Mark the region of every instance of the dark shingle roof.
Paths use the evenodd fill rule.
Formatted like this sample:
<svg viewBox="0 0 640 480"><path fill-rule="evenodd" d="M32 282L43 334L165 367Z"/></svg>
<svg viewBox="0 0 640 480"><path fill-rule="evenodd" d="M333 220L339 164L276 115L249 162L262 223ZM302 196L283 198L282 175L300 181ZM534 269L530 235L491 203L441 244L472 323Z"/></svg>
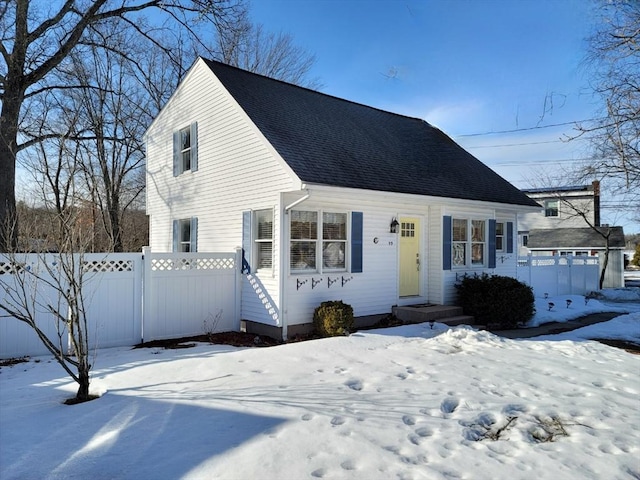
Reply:
<svg viewBox="0 0 640 480"><path fill-rule="evenodd" d="M444 197L533 206L537 204L458 145L443 132L422 120L403 116L341 99L225 65L216 61L204 60L212 71L301 180L306 183Z"/></svg>
<svg viewBox="0 0 640 480"><path fill-rule="evenodd" d="M567 228L545 229L534 229L529 232L527 248L578 248L601 247L605 247L605 240L599 233L588 227L584 228ZM613 227L597 227L600 231L606 234L610 231L610 248L624 248L625 245L623 227L615 226Z"/></svg>

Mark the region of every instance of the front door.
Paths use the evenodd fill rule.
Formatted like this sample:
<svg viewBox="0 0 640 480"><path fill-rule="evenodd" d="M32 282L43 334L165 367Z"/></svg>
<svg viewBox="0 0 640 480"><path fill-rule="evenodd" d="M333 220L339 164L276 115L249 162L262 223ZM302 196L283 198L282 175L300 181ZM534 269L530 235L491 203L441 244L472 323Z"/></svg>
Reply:
<svg viewBox="0 0 640 480"><path fill-rule="evenodd" d="M420 273L422 260L420 257L420 222L419 218L404 217L400 218L399 253L399 297L416 296L420 295Z"/></svg>

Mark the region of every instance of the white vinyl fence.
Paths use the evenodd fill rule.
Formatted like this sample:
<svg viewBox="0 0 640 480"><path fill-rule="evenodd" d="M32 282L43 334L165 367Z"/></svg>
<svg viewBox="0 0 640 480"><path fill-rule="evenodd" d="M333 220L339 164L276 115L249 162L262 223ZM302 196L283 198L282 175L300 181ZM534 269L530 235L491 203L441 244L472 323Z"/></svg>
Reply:
<svg viewBox="0 0 640 480"><path fill-rule="evenodd" d="M240 327L241 251L225 253L153 253L146 249L142 253L88 254L76 255L77 269L83 276L83 294L91 348L99 348L133 345L145 341L191 336L211 332L238 331ZM59 332L59 323L46 306L50 305L58 311L65 312L66 305L61 304L56 289L51 284L61 263L57 254L22 254L13 259L0 255L0 301L7 305L11 302L8 292L24 287L27 297L35 299L40 306L33 306L37 325L52 339L66 346L68 342L66 330ZM14 318L0 318L0 358L40 355L49 353L30 326ZM19 282L18 275L31 281ZM0 317L6 313L0 308Z"/></svg>
<svg viewBox="0 0 640 480"><path fill-rule="evenodd" d="M599 257L575 256L557 256L530 256L518 258L517 279L532 287L534 291L534 296L538 297L562 295L584 295L590 292L599 290Z"/></svg>

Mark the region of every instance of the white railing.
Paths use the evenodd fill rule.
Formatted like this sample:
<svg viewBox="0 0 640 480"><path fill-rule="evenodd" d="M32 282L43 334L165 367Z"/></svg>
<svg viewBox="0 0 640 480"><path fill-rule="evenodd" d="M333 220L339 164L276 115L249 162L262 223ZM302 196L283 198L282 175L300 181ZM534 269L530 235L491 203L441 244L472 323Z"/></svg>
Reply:
<svg viewBox="0 0 640 480"><path fill-rule="evenodd" d="M141 253L103 254L86 254L77 257L78 268L83 272L83 294L91 348L99 348L133 345L143 341L191 336L211 332L238 331L240 327L241 251L218 253L153 253L146 249ZM27 296L33 296L43 305L55 305L58 311L64 311L64 305L58 305L57 291L47 283L60 261L57 255L22 254L12 259L0 254L0 302L9 302L7 289L16 288L16 275L25 275L25 268L37 271L39 280L25 283ZM9 358L30 355L41 355L49 353L31 328L18 319L0 318L0 358ZM45 308L35 308L34 313L38 326L52 339L60 338L62 345L69 344L65 332L59 333L54 315ZM0 309L0 317L6 312Z"/></svg>
<svg viewBox="0 0 640 480"><path fill-rule="evenodd" d="M583 295L599 289L599 257L575 256L568 255L564 256L557 255L555 256L530 256L518 258L517 279L533 287L535 297L562 295Z"/></svg>

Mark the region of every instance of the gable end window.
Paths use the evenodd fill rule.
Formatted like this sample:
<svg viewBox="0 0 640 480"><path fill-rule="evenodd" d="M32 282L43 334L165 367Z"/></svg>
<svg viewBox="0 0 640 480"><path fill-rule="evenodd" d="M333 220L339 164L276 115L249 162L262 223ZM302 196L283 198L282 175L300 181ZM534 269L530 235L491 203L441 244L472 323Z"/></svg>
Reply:
<svg viewBox="0 0 640 480"><path fill-rule="evenodd" d="M197 122L191 124L173 133L173 173L175 177L187 171L193 172L197 171L197 161L198 157L197 148Z"/></svg>
<svg viewBox="0 0 640 480"><path fill-rule="evenodd" d="M173 252L197 252L197 217L191 217L191 218L175 220L173 222Z"/></svg>

